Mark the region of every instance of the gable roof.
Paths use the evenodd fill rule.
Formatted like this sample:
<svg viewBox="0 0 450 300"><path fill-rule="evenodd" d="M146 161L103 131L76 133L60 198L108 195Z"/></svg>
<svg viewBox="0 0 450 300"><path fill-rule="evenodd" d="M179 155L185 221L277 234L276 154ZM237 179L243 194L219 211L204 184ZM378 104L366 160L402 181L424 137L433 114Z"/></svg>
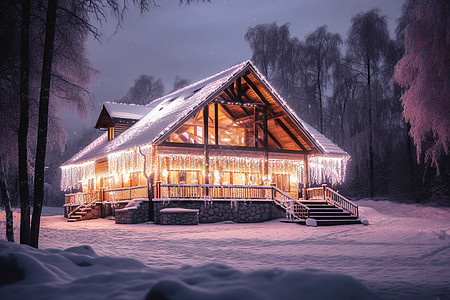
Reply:
<svg viewBox="0 0 450 300"><path fill-rule="evenodd" d="M319 152L325 155L340 156L349 156L346 152L337 146L307 123L300 119L297 115L278 94L259 71L253 65L250 61L246 61L205 79L190 85L153 101L145 106L133 106L111 103L105 104L105 108L118 116L132 114L136 116L140 113L144 116L118 137L110 141L99 139L92 151L85 151L87 147L68 160L64 165L72 164L99 157L105 156L110 153L125 150L146 144L158 144L166 139L172 132L183 124L196 113L214 99L239 77L247 74L251 79L264 87L265 97L276 103L290 118L294 124L290 124L291 128L297 127L297 131L303 135ZM141 113L138 108L144 108Z"/></svg>
<svg viewBox="0 0 450 300"><path fill-rule="evenodd" d="M102 107L101 112L94 128L105 128L112 123L118 122L119 123L133 123L139 120L151 111L152 107L140 105L109 102L105 102Z"/></svg>

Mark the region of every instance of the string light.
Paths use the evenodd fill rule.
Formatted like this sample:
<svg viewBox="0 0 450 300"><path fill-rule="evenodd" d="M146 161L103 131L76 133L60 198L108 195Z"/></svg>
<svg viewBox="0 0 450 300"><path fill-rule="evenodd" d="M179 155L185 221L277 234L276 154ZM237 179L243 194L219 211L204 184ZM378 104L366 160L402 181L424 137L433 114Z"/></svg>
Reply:
<svg viewBox="0 0 450 300"><path fill-rule="evenodd" d="M264 159L233 156L210 156L210 171L209 176L214 178L214 183L218 185L224 172L239 172L246 173L249 177L247 182L257 184L261 182L272 182L272 174L289 174L291 183L295 185L304 180L304 162L299 160L281 159L269 159L269 174L267 178L262 174ZM309 184L319 184L325 182L330 182L334 184L343 182L345 178L346 168L348 157L324 157L308 157L309 173ZM136 148L129 150L108 154L108 174L113 177L116 183L122 179L127 180L130 173L144 170L144 158ZM199 170L204 179L206 175L204 169L204 157L200 155L170 154L160 154L159 159L163 183L168 183L169 170ZM85 163L65 166L62 167L62 173L61 190L80 189L83 183L87 184L87 180L95 178L95 161L90 161ZM153 147L148 146L140 148L147 159L147 170L153 170L152 153ZM198 182L203 182L201 177Z"/></svg>
<svg viewBox="0 0 450 300"><path fill-rule="evenodd" d="M73 189L82 189L82 181L90 179L95 178L95 161L89 161L84 163L62 166L61 169L62 176L61 185L61 190L66 191Z"/></svg>

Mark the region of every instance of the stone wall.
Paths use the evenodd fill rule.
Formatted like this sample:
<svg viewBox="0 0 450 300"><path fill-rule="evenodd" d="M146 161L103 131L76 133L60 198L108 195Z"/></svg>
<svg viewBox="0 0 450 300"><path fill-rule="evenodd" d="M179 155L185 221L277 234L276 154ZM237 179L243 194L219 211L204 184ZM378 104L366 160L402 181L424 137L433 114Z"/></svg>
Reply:
<svg viewBox="0 0 450 300"><path fill-rule="evenodd" d="M199 223L209 223L225 221L232 221L240 223L244 223L261 222L285 217L285 211L277 206L271 201L250 201L238 200L234 201L230 200L216 200L212 201L196 200L184 200L164 201L158 199L154 200L154 222L160 224L160 210L164 208L176 208L199 209Z"/></svg>
<svg viewBox="0 0 450 300"><path fill-rule="evenodd" d="M134 224L147 222L149 219L149 199L133 199L123 208L119 209L115 209L114 213L115 217L115 224Z"/></svg>
<svg viewBox="0 0 450 300"><path fill-rule="evenodd" d="M160 210L160 225L198 225L199 221L199 210L195 209L173 208L167 208Z"/></svg>

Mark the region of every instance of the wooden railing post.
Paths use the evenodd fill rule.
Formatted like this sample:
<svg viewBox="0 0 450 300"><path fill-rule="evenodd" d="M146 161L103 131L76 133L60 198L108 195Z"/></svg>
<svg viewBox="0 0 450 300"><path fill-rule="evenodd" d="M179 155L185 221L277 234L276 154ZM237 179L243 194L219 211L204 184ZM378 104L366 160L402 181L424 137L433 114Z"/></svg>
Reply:
<svg viewBox="0 0 450 300"><path fill-rule="evenodd" d="M326 201L326 192L327 184L322 184L323 194L323 200Z"/></svg>
<svg viewBox="0 0 450 300"><path fill-rule="evenodd" d="M157 199L161 198L161 182L159 181L157 181L155 185L155 192L156 198L159 198Z"/></svg>

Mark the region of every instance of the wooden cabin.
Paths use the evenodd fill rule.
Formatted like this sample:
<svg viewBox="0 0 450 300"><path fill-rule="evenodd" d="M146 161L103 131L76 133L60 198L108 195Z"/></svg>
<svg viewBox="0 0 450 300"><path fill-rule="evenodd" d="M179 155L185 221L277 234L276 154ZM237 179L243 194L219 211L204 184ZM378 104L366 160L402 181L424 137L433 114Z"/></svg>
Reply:
<svg viewBox="0 0 450 300"><path fill-rule="evenodd" d="M72 205L96 202L114 202L127 201L135 198L166 199L237 199L244 200L267 199L268 189L275 191L298 206L298 199L307 200L309 185L327 182L338 183L344 180L345 168L349 155L312 127L299 118L249 60L153 101L144 106L114 103L104 103L95 127L106 132L62 165L61 189L73 192L66 195L66 205Z"/></svg>

